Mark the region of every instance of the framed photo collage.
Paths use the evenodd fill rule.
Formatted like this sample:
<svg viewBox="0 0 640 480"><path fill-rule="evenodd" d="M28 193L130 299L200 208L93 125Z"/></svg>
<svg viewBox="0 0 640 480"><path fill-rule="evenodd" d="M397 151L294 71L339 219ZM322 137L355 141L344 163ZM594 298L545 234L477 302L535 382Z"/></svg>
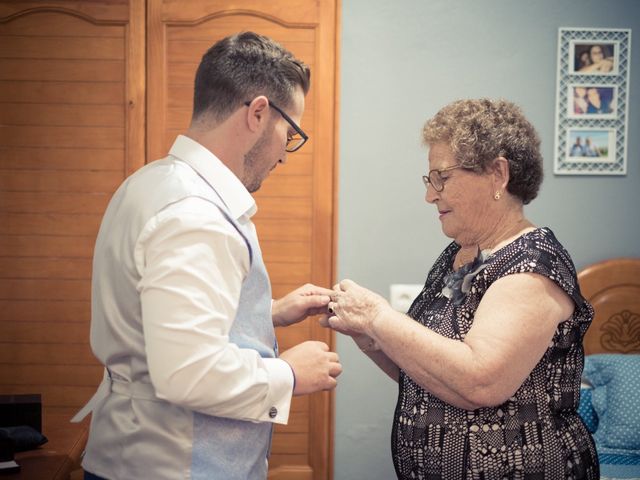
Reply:
<svg viewBox="0 0 640 480"><path fill-rule="evenodd" d="M627 29L595 29L561 28L559 32L557 88L556 95L556 116L554 173L578 175L626 175L626 144L629 97L629 67L631 31Z"/></svg>

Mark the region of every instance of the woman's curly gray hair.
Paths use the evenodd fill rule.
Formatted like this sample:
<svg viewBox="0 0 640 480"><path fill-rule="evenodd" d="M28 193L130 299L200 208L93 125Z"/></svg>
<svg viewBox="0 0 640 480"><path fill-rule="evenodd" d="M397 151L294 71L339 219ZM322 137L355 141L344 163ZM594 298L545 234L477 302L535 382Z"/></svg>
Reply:
<svg viewBox="0 0 640 480"><path fill-rule="evenodd" d="M457 161L464 166L477 172L484 172L494 158L503 157L508 160L510 176L506 191L522 200L523 204L527 204L536 197L543 178L542 157L540 153L540 140L534 128L516 104L503 100L479 99L456 101L444 107L431 119L426 122L423 131L423 140L428 145L442 142L449 145Z"/></svg>

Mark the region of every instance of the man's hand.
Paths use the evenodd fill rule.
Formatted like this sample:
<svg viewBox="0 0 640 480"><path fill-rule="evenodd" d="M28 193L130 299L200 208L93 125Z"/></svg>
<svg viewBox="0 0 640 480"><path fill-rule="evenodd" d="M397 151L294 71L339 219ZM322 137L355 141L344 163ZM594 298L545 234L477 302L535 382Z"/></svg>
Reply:
<svg viewBox="0 0 640 480"><path fill-rule="evenodd" d="M338 354L330 351L328 345L322 342L316 341L306 341L287 350L280 355L281 359L286 361L291 366L296 380L293 395L304 395L325 390L330 390L336 387L337 383L336 378L342 371L342 367L339 361Z"/></svg>
<svg viewBox="0 0 640 480"><path fill-rule="evenodd" d="M312 315L327 313L326 305L331 301L329 296L333 291L326 288L316 286L312 284L305 284L278 300L274 300L272 308L272 317L274 326L278 327L283 326L288 326L292 324L297 323Z"/></svg>

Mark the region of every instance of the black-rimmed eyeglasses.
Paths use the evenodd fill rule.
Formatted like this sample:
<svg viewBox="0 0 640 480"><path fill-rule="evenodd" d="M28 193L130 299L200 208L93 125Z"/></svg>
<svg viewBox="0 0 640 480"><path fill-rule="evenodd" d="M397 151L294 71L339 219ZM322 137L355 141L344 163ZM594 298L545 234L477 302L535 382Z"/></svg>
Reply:
<svg viewBox="0 0 640 480"><path fill-rule="evenodd" d="M424 184L427 189L430 184L436 192L441 192L444 188L444 182L447 178L443 178L441 174L448 171L460 168L465 168L462 164L459 164L440 169L434 169L429 171L428 175L423 175L422 178Z"/></svg>
<svg viewBox="0 0 640 480"><path fill-rule="evenodd" d="M296 133L292 135L287 134L287 143L284 151L291 153L298 150L305 144L309 137L284 111L269 100L269 106L275 109L289 124L295 131ZM251 102L245 102L245 106L249 106Z"/></svg>

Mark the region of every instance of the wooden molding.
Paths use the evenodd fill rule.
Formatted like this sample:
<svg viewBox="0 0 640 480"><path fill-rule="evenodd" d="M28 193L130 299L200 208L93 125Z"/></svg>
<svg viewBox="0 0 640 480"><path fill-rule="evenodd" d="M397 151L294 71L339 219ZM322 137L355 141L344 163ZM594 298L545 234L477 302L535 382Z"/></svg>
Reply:
<svg viewBox="0 0 640 480"><path fill-rule="evenodd" d="M121 18L113 18L113 14L114 10L109 10L107 18L99 18L105 12L97 5L93 2L76 2L73 9L63 6L69 2L50 2L44 5L40 2L5 2L0 2L0 23L7 22L26 15L30 15L36 13L45 13L49 12L65 14L76 17L96 25L121 25L126 24L129 20L128 14L124 16L120 15ZM30 3L34 6L29 7Z"/></svg>
<svg viewBox="0 0 640 480"><path fill-rule="evenodd" d="M611 316L600 328L602 335L599 342L604 349L612 352L629 353L636 351L640 351L640 314L628 310L624 310Z"/></svg>

